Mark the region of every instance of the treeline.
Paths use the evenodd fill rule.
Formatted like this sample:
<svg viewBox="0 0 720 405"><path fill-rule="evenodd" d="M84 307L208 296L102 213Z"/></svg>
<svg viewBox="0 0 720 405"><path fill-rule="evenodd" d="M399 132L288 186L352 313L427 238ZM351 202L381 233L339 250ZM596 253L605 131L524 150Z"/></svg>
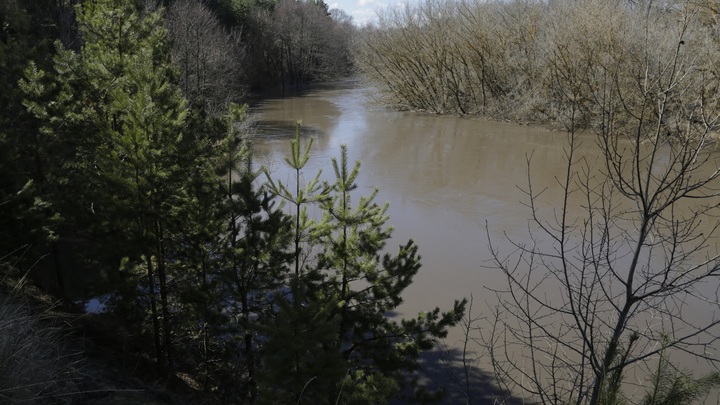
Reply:
<svg viewBox="0 0 720 405"><path fill-rule="evenodd" d="M386 91L388 102L405 109L458 114L486 114L499 118L527 122L567 122L594 127L603 126L603 118L611 114L614 121L625 121L664 96L658 89L678 75L689 75L688 87L674 90L682 97L671 108L688 111L697 105L693 97L701 91L710 94L718 91L720 46L717 5L712 1L625 1L575 0L537 1L517 0L505 2L428 0L416 5L388 11L381 16L378 25L362 32L362 49L358 59L363 70L375 85Z"/></svg>
<svg viewBox="0 0 720 405"><path fill-rule="evenodd" d="M67 295L79 285L93 284L95 295L105 291L108 305L103 324L90 333L115 344L119 362L128 355L133 365L150 358L157 378L181 374L192 381L200 397L191 400L236 403L378 403L404 395L407 372L418 368L418 356L461 319L465 302L457 302L448 313L435 308L412 319L391 319L386 316L402 303L401 295L421 266L416 247L410 240L391 255L385 245L391 236L386 209L373 201L374 194L351 201L359 166L349 164L344 147L334 162L335 182L303 181L310 143L295 137L289 161L297 176L286 185L254 169L246 108L230 102L243 84L229 67L244 52L253 53L220 25L213 25L219 18L194 2L176 1L167 9L129 0L94 0L71 7L67 2L54 2L49 8L18 0L2 3L0 48L0 170L3 174L0 186L0 254L3 275L52 274L48 285L69 308L75 305ZM280 60L267 56L263 63L277 63L277 78L301 81L325 77L330 62L314 40L282 31L279 26L264 35L286 35L278 42ZM64 382L31 380L48 373L25 373L29 379L8 387L0 374L0 400L40 402L85 395ZM280 3L260 10L252 7L245 17L266 16L268 25L281 15L297 24L295 32L322 32L320 25L332 20L321 5L299 2ZM312 219L305 210L316 205L321 215ZM0 366L0 372L11 375L14 369Z"/></svg>
<svg viewBox="0 0 720 405"><path fill-rule="evenodd" d="M239 94L238 90L281 86L285 87L335 79L351 73L353 69L350 53L350 42L355 28L350 17L340 10L330 10L322 0L243 0L225 0L205 2L196 0L167 0L168 28L172 46L172 59L180 69L182 86L191 102L200 97L206 100L229 94Z"/></svg>

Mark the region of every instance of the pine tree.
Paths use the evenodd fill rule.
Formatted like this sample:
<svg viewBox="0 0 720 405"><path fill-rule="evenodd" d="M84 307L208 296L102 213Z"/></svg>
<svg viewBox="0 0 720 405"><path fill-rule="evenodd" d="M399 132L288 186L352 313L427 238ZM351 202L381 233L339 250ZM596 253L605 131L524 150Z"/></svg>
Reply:
<svg viewBox="0 0 720 405"><path fill-rule="evenodd" d="M386 241L391 238L392 228L386 227L388 206L375 203L376 190L353 205L351 197L359 174L360 164L349 167L346 147L342 146L340 159L332 159L336 179L333 184L320 183L319 174L303 187L300 180L301 170L308 161L310 143L301 149L299 131L291 145L291 157L286 161L296 172L294 191L269 179L270 188L291 204L295 215L295 253L296 275L291 281L284 301L279 301L278 320L273 327L266 330L267 342L262 353L266 367L263 371L262 398L288 402L327 403L366 403L385 402L399 393L406 373L417 368L420 353L433 347L436 339L445 336L449 327L460 321L466 301L456 302L451 311L442 314L438 308L410 320L392 321L386 316L402 303L401 295L421 266L416 247L412 240L401 246L396 255L384 254ZM306 207L311 202L318 203L324 216L319 221L308 217ZM322 363L332 372L322 373L314 367Z"/></svg>
<svg viewBox="0 0 720 405"><path fill-rule="evenodd" d="M308 182L302 184L303 170L309 160L309 152L315 139L311 138L302 148L301 138L301 121L297 121L295 137L291 143L291 157L285 159L287 164L294 170L294 184L290 185L275 181L266 169L264 170L269 189L272 193L291 206L295 221L294 228L294 271L296 280L300 280L304 261L308 258L309 252L303 252L303 247L310 247L311 233L315 223L315 219L309 217L307 211L308 205L320 202L327 198L327 187L320 182L321 170Z"/></svg>
<svg viewBox="0 0 720 405"><path fill-rule="evenodd" d="M327 199L327 186L320 181L321 170L311 180L303 184L303 170L309 160L309 152L313 142L313 137L303 147L301 136L301 122L297 122L295 136L291 143L291 155L285 161L294 171L294 184L285 184L274 180L269 172L265 170L268 190L289 206L293 217L291 246L293 271L284 288L275 295L277 310L275 314L269 314L262 331L267 341L260 351L264 365L259 377L259 403L298 402L317 403L318 399L329 392L335 391L345 370L341 368L342 363L334 335L338 319L332 314L336 301L331 298L321 302L311 301L307 295L314 275L308 273L306 264L313 244L316 221L308 215L307 207Z"/></svg>
<svg viewBox="0 0 720 405"><path fill-rule="evenodd" d="M308 285L301 279L291 279L287 297L278 299L278 311L273 323L269 323L262 331L267 340L260 351L264 365L259 377L260 396L258 403L265 404L286 403L309 404L333 404L342 390L343 380L348 370L337 343L336 337L339 319L335 313L337 301L332 299L322 301L310 299Z"/></svg>
<svg viewBox="0 0 720 405"><path fill-rule="evenodd" d="M157 351L159 367L172 369L173 363L169 281L169 260L167 250L173 235L181 225L172 208L183 204L188 167L181 165L180 153L192 149L183 144L194 140L183 133L186 112L185 103L179 92L172 84L174 73L169 60L169 48L159 12L141 16L130 1L108 0L84 4L77 16L86 42L82 50L82 68L87 79L95 85L92 90L98 92L106 107L105 114L94 117L93 121L99 130L100 144L96 151L98 174L106 192L103 197L111 196L112 201L102 201L110 215L123 221L119 228L126 232L129 242L134 245L135 255L145 261L148 287L157 346L160 334L162 341ZM155 299L156 289L159 293L159 301Z"/></svg>
<svg viewBox="0 0 720 405"><path fill-rule="evenodd" d="M64 217L79 231L92 233L115 259L123 258L124 268L143 270L145 277L158 365L161 370L173 367L170 283L174 264L168 255L168 249L183 232L184 223L177 208L183 205L191 188L188 183L195 165L192 160L193 152L198 146L195 138L184 133L187 111L184 100L173 84L175 73L170 61L166 32L159 12L141 13L131 0L99 0L84 3L76 8L77 20L84 41L79 53L65 49L59 43L54 65L54 86L48 86L54 99L48 103L53 109L35 108L49 91L36 91L43 76L29 69L26 82L27 108L44 122L43 130L57 138L67 160L63 162L65 177L61 179L66 197L61 205Z"/></svg>
<svg viewBox="0 0 720 405"><path fill-rule="evenodd" d="M436 339L446 336L447 328L459 322L464 312L465 300L455 303L451 311L441 314L438 307L411 320L393 321L386 316L402 303L402 293L411 283L414 276L420 268L420 259L417 254L417 247L412 240L401 246L396 255L381 254L393 230L386 226L388 204L381 206L374 202L378 190L359 199L356 205L352 205L351 194L357 187L356 182L360 167L359 161L350 170L348 162L347 149L343 144L339 160L334 158L332 163L336 179L331 188L331 197L320 204L325 216L315 231L320 235L319 243L323 248L317 259L317 266L313 271L320 274L322 280L311 288L313 299L323 302L334 296L338 303L333 314L338 317L338 329L336 333L336 347L340 347L349 369L348 382L342 394L345 401L360 398L372 402L386 400L397 393L402 383L402 373L416 369L419 353L432 348Z"/></svg>
<svg viewBox="0 0 720 405"><path fill-rule="evenodd" d="M261 173L253 168L252 153L249 141L235 125L246 120L246 107L231 106L226 121L229 133L220 148L224 153L220 176L222 181L221 194L222 207L220 213L225 220L226 228L221 232L222 240L219 277L223 312L228 316L226 325L221 325L239 343L231 348L238 354L230 356L243 366L242 377L234 382L235 387L239 386L240 395L252 404L257 399L257 369L261 361L257 356L258 347L257 336L263 323L273 318L274 296L287 284L293 253L290 249L292 234L292 219L277 208L274 196L257 182Z"/></svg>
<svg viewBox="0 0 720 405"><path fill-rule="evenodd" d="M190 168L184 175L185 191L179 204L173 208L173 217L183 219L167 248L167 256L171 258L172 288L174 296L172 301L176 352L178 353L176 367L197 373L200 382L205 391L216 389L224 372L225 344L219 337L226 330L217 326L227 321L223 313L220 269L223 265L224 243L227 227L222 186L225 175L218 173L223 160L221 144L230 124L223 118L206 119L199 111L191 111L185 133L192 142L183 142L183 148L177 157L179 166Z"/></svg>
<svg viewBox="0 0 720 405"><path fill-rule="evenodd" d="M0 97L0 172L4 173L0 181L0 202L6 215L0 216L0 251L7 253L19 249L24 254L14 257L16 264L25 271L32 266L55 269L59 297L64 295L62 274L57 246L60 222L54 202L56 191L51 180L56 174L61 155L55 147L55 139L41 130L41 122L24 107L24 91L21 80L26 67L30 64L38 78L36 89L48 93L43 87L50 84L43 70L52 63L52 40L59 37L64 26L57 18L65 9L65 5L55 4L39 7L33 2L18 0L3 3L0 7ZM45 109L47 98L36 106Z"/></svg>

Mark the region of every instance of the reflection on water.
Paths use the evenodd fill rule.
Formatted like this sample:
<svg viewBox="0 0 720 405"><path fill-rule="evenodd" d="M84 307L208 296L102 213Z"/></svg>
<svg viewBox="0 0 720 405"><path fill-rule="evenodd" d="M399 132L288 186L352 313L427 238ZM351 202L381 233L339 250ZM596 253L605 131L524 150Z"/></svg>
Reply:
<svg viewBox="0 0 720 405"><path fill-rule="evenodd" d="M316 137L311 159L305 174L310 177L323 168L323 177L329 180L332 173L330 159L338 155L341 144L348 144L350 158L362 162L359 186L367 194L374 186L379 189L378 202L390 202L390 223L395 229L397 244L412 237L419 244L424 266L405 295L404 312L413 313L439 305L447 307L455 298L486 295L485 286L501 281L497 272L488 268L486 223L491 232L502 238L504 234L520 237L526 234L529 212L520 202L525 197L518 187L528 182L527 160L532 159L532 177L539 187L549 185L564 169L564 134L537 127L522 126L485 120L404 112L388 111L373 103L372 94L358 87L343 87L312 92L301 97L268 100L255 108L260 129L255 143L259 162L267 167L282 181L292 177L283 161L289 150L288 138L294 133L294 122L302 120L303 134ZM582 152L591 151L592 141L588 140Z"/></svg>
<svg viewBox="0 0 720 405"><path fill-rule="evenodd" d="M535 191L546 189L536 206L548 216L557 215L562 191L558 184L566 169L566 134L537 127L495 122L482 119L388 111L373 103L372 93L355 83L308 93L300 97L267 100L256 107L259 130L255 145L259 162L269 168L276 178L287 182L293 177L284 162L297 119L303 121L303 135L316 138L305 176L314 176L317 170L323 169L323 178L331 180L332 171L330 159L338 155L341 143L348 145L350 160L361 160L362 166L358 182L360 192L367 194L375 187L379 188L378 202L389 201L390 224L394 227L395 246L412 237L419 246L423 265L414 282L406 291L401 311L409 315L438 306L448 309L453 300L474 295L477 312L489 313L496 297L489 290L503 287L504 277L493 267L488 247L488 234L496 248L510 252L515 248L506 239L527 240L530 213L523 190L531 179ZM590 175L599 172L602 160L591 134L582 134L576 158L583 158ZM582 194L571 195L570 206L580 209L584 203ZM450 345L455 345L462 336L458 329L448 339ZM712 316L696 310L693 317ZM635 226L629 221L628 228Z"/></svg>

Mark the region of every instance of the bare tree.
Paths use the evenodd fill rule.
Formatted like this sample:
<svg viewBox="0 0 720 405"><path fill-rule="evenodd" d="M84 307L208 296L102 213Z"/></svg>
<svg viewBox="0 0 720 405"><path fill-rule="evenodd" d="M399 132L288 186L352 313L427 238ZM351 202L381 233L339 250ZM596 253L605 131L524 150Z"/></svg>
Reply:
<svg viewBox="0 0 720 405"><path fill-rule="evenodd" d="M363 28L357 59L359 65L372 83L395 105L404 109L423 110L437 113L488 114L499 118L527 122L555 122L563 112L555 98L565 84L552 76L556 63L573 64L577 72L590 80L581 89L584 104L596 103L594 88L602 85L604 78L599 74L614 62L624 69L614 69L618 85L632 85L641 67L646 38L665 40L667 26L682 18L683 12L693 14L693 26L703 29L702 41L695 41L692 47L706 66L710 66L718 53L717 9L707 0L629 2L624 0L485 1L481 0L424 0L402 8L389 9L380 14L377 26ZM597 110L579 110L578 123L588 127L596 124ZM648 27L647 35L639 28Z"/></svg>
<svg viewBox="0 0 720 405"><path fill-rule="evenodd" d="M541 64L544 59L539 42L545 6L543 2L514 1L505 2L425 0L416 4L387 10L381 13L377 27L368 27L362 33L358 62L364 72L379 89L384 90L392 97L395 104L403 108L443 113L471 114L513 109L519 116L527 111L516 108L525 100L521 96L534 93L534 89L545 84L538 79L544 71Z"/></svg>
<svg viewBox="0 0 720 405"><path fill-rule="evenodd" d="M257 9L251 14L250 25L251 51L255 65L256 82L261 85L277 85L298 87L302 84L341 77L349 72L351 61L349 51L351 36L354 29L349 18L338 12L328 12L323 2L280 0L272 10Z"/></svg>
<svg viewBox="0 0 720 405"><path fill-rule="evenodd" d="M623 49L614 56L632 57L631 75L620 74L630 61L613 60L609 53L597 52L598 69L582 69L558 48L554 50L549 77L558 84L553 96L568 131L567 167L556 183L561 192L557 208L547 213L540 205L549 189L535 187L528 157L528 185L524 190L531 215L528 240L511 240L517 250L509 254L500 253L496 241L490 240L495 264L506 276L507 286L494 290L498 298L494 322L484 334L498 382L510 393L524 392L533 400L542 403L608 404L620 395L630 370L648 374L665 355L691 356L717 367L720 360L712 355L720 335L720 290L716 287L720 269L720 255L717 244L720 197L720 160L707 146L714 143L719 121L717 69L700 64L704 57L697 52L692 13L682 13L661 38L650 33L651 11L648 7L646 25L635 27L646 42L641 48ZM599 160L581 154L579 144L590 137L578 130L578 118L591 112L598 120L595 140L601 152Z"/></svg>
<svg viewBox="0 0 720 405"><path fill-rule="evenodd" d="M216 115L223 111L229 101L239 101L244 95L243 81L244 71L243 52L239 36L224 29L215 15L199 0L178 0L173 3L168 12L167 18L169 30L169 36L172 43L172 61L180 70L179 84L190 104L202 108L211 115Z"/></svg>

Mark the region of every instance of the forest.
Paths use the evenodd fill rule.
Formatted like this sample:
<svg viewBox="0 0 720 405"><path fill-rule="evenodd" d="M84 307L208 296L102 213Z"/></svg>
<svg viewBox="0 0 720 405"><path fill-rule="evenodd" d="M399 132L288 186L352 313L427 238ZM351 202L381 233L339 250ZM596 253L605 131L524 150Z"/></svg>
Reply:
<svg viewBox="0 0 720 405"><path fill-rule="evenodd" d="M12 0L1 3L0 76L1 223L0 394L1 403L178 403L378 403L405 396L424 396L407 377L417 367L420 353L431 348L464 313L464 301L450 302L446 312L434 307L405 320L387 316L402 303L402 294L422 265L412 239L394 249L386 244L392 233L385 206L374 201L375 194L355 197L359 163L349 162L344 148L333 161L336 180L321 182L303 171L313 139L296 134L288 162L297 175L289 184L279 182L253 164L251 120L245 103L253 92L266 87L295 87L346 75L352 68L348 47L353 27L348 17L320 2L167 1L163 4L126 0L66 1L43 2ZM83 315L83 303L90 298L102 298L103 311ZM320 216L307 215L308 206L319 207Z"/></svg>
<svg viewBox="0 0 720 405"><path fill-rule="evenodd" d="M443 401L443 390L431 390L417 377L423 358L455 327L464 332L463 363L474 350L487 352L486 368L502 403L585 404L599 405L692 403L720 388L720 372L697 375L674 366L671 356L687 356L717 369L720 362L713 354L720 326L717 286L720 264L717 246L720 173L716 150L720 120L720 4L715 0L599 0L423 1L380 11L377 22L358 28L350 16L320 0L5 0L0 3L0 281L0 403L266 403L311 404L430 403ZM376 201L378 190L359 196L360 162L352 162L344 145L331 160L332 180L308 169L314 141L298 121L285 158L292 178L279 179L256 163L253 153L254 125L249 105L269 90L285 93L354 75L376 90L384 105L421 114L450 114L547 125L566 134L564 173L553 181L562 196L549 212L542 207L547 190L538 188L527 156L527 184L519 185L528 213L528 240L510 240L511 252L502 251L488 234L489 258L477 258L502 274L507 285L486 289L496 304L471 318L471 303L461 298L401 319L402 295L421 269L420 249L411 238L395 247L387 205ZM651 381L628 397L629 372L639 368ZM586 160L579 146L588 140L600 151L597 161ZM472 403L471 368L463 364L467 403ZM687 317L694 305L706 305L708 317Z"/></svg>

